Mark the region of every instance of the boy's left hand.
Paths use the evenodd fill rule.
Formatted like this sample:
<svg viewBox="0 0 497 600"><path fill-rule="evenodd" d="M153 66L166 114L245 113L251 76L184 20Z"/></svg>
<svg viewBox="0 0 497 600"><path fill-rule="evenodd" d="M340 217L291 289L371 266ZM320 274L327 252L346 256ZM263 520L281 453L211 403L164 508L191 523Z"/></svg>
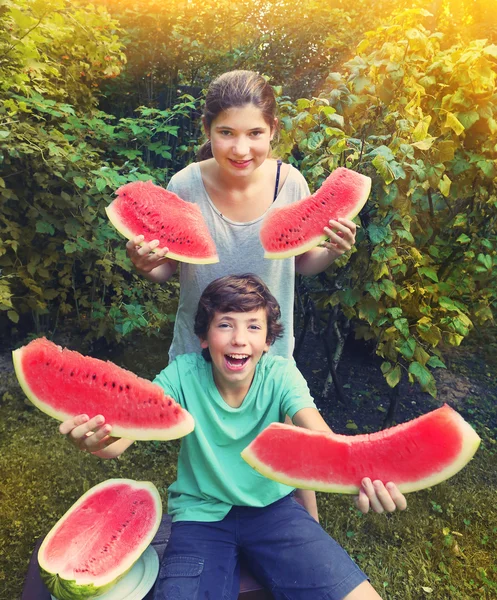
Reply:
<svg viewBox="0 0 497 600"><path fill-rule="evenodd" d="M366 514L370 509L377 513L390 512L397 510L405 510L407 506L406 497L402 494L394 483L390 482L386 484L378 480L372 481L367 477L362 480L361 488L358 495L355 499L355 503L357 507L362 513Z"/></svg>

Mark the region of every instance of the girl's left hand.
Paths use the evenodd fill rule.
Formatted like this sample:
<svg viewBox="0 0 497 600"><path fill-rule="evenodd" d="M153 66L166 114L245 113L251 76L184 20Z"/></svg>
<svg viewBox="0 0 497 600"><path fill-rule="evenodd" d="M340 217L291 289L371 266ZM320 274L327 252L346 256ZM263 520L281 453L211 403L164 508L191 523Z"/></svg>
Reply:
<svg viewBox="0 0 497 600"><path fill-rule="evenodd" d="M393 512L396 510L405 510L407 507L407 502L404 495L402 494L394 483L390 482L386 484L378 480L372 481L367 477L362 480L359 494L355 499L355 503L357 507L362 513L366 514L370 508L376 513Z"/></svg>
<svg viewBox="0 0 497 600"><path fill-rule="evenodd" d="M320 245L325 248L330 252L334 254L336 258L342 255L351 249L355 242L356 231L357 227L355 223L348 219L340 218L337 221L333 219L329 221L329 227L324 227L324 232L329 239L328 241L324 241Z"/></svg>

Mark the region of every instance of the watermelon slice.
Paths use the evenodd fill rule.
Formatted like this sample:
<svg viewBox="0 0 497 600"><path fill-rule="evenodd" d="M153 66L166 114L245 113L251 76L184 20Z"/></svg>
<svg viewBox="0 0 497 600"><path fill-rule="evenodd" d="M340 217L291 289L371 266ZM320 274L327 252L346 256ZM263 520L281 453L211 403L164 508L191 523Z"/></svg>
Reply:
<svg viewBox="0 0 497 600"><path fill-rule="evenodd" d="M81 355L77 352L62 348L44 338L39 338L13 352L13 359L16 375L25 394L37 408L58 420L63 421L80 414L86 414L91 418L101 413L112 427L112 435L134 440L169 440L185 436L194 429L193 417L170 397L165 394L162 388L112 363Z"/></svg>
<svg viewBox="0 0 497 600"><path fill-rule="evenodd" d="M160 243L156 250L168 247L168 257L183 262L198 264L206 264L219 262L215 245L198 205L184 201L175 194L148 181L135 181L119 188L116 193L117 197L106 209L107 216L116 229L125 237L130 240L142 234L146 243L158 238Z"/></svg>
<svg viewBox="0 0 497 600"><path fill-rule="evenodd" d="M371 189L371 179L366 176L345 168L341 167L332 172L316 192L310 196L290 205L269 210L263 221L260 232L260 239L265 252L265 257L271 259L281 259L301 254L316 246L327 238L322 229L328 225L330 219L346 218L353 219L360 211L366 202Z"/></svg>
<svg viewBox="0 0 497 600"><path fill-rule="evenodd" d="M258 435L242 452L243 459L260 473L271 479L294 487L327 492L354 494L358 492L363 477L396 483L403 493L411 492L435 485L454 475L468 463L475 453L480 443L480 438L469 424L453 409L446 405L406 423L372 434L349 436L314 431L274 422Z"/></svg>
<svg viewBox="0 0 497 600"><path fill-rule="evenodd" d="M140 482L128 479L110 479L93 487L76 502L55 525L45 538L38 551L38 561L42 578L51 593L59 600L81 600L98 596L108 591L125 575L150 544L160 525L162 514L162 504L158 489L150 482Z"/></svg>

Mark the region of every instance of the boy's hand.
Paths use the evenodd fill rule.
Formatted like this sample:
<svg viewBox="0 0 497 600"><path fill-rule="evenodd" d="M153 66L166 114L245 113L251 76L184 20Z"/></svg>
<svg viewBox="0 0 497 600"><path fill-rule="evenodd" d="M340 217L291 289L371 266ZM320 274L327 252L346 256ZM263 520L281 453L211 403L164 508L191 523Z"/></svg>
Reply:
<svg viewBox="0 0 497 600"><path fill-rule="evenodd" d="M359 494L355 499L355 503L357 507L362 513L366 514L370 508L375 512L379 513L388 512L393 512L396 510L405 510L407 506L405 496L400 492L395 484L390 482L385 485L379 479L372 482L370 478L363 478L362 485Z"/></svg>
<svg viewBox="0 0 497 600"><path fill-rule="evenodd" d="M87 414L82 414L65 421L59 427L60 433L66 436L69 441L80 451L93 453L102 450L114 442L119 438L114 438L109 435L112 429L111 425L105 424L105 420L102 415L98 415L90 419Z"/></svg>
<svg viewBox="0 0 497 600"><path fill-rule="evenodd" d="M329 226L324 228L324 232L329 239L329 241L323 241L320 245L326 249L337 258L346 252L350 250L355 243L356 229L357 227L355 223L348 219L340 218L337 220L329 220Z"/></svg>
<svg viewBox="0 0 497 600"><path fill-rule="evenodd" d="M157 267L171 260L166 256L168 252L168 248L163 248L155 252L151 252L159 246L159 240L153 240L148 243L143 243L144 236L140 235L127 242L126 247L128 256L137 270L146 273L148 273Z"/></svg>

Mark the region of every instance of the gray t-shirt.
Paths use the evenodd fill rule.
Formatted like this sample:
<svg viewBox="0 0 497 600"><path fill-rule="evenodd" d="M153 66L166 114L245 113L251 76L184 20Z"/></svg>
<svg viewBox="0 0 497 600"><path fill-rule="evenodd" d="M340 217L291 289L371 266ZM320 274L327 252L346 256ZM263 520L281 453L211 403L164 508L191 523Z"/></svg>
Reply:
<svg viewBox="0 0 497 600"><path fill-rule="evenodd" d="M203 265L180 263L180 296L172 343L169 352L170 362L178 355L201 351L200 344L193 331L194 318L201 293L210 282L222 276L233 274L253 273L261 277L280 304L284 335L271 346L270 353L288 358L292 356L294 344L293 325L293 312L295 269L295 257L271 261L264 258L264 251L260 243L259 234L264 215L257 219L249 222L239 223L226 218L216 209L205 188L202 178L199 163L192 163L172 177L167 188L186 201L196 203L200 208L217 248L219 259L219 263ZM291 166L288 174L272 207L278 207L290 204L310 194L307 183L297 169Z"/></svg>

